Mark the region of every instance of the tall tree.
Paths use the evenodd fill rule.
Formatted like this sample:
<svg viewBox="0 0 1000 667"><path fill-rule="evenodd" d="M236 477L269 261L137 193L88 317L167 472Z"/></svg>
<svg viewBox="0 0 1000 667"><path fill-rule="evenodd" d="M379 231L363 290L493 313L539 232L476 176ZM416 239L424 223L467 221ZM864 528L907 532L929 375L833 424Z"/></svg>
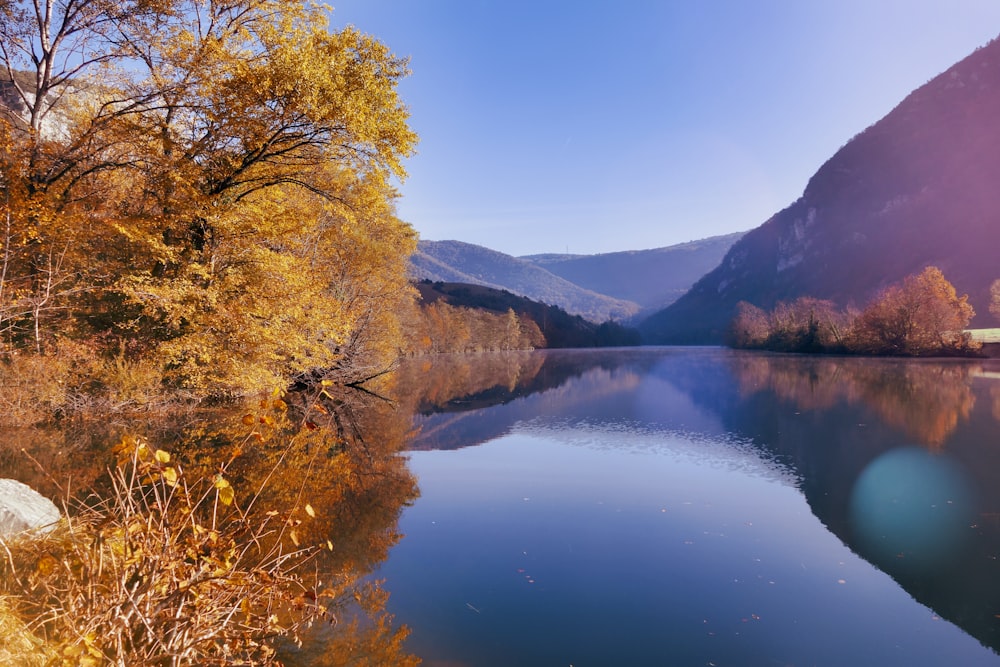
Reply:
<svg viewBox="0 0 1000 667"><path fill-rule="evenodd" d="M392 179L406 177L402 163L417 141L396 88L408 65L376 40L353 29L332 30L322 8L301 0L10 0L0 4L0 55L8 80L4 90L11 140L3 175L12 222L5 248L26 249L7 277L37 302L47 293L46 312L59 317L59 331L102 332L106 338L145 340L181 384L240 391L274 382L286 373L370 363L361 352L391 348L372 339L377 330L388 331L387 304L405 294L402 258L412 251L413 231L394 216ZM42 311L36 309L34 341L39 346L45 337Z"/></svg>
<svg viewBox="0 0 1000 667"><path fill-rule="evenodd" d="M921 355L966 345L969 337L963 333L974 313L966 295L959 297L954 287L937 267L929 266L920 273L907 277L901 285L890 286L860 314L855 324L855 346L862 350L881 353Z"/></svg>

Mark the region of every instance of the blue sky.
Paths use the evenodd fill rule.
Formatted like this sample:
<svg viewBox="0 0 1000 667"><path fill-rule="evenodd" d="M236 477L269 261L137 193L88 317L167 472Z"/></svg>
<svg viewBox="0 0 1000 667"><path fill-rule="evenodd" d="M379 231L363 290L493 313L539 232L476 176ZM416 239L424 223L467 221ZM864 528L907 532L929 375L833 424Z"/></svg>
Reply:
<svg viewBox="0 0 1000 667"><path fill-rule="evenodd" d="M427 240L463 240L515 255L550 252L593 253L653 248L755 227L800 196L809 177L849 139L885 115L911 91L1000 34L1000 1L988 0L618 0L614 2L550 0L343 0L334 3L333 26L350 24L380 39L399 55L411 57L412 74L399 87L420 140L418 154L409 160L398 213Z"/></svg>

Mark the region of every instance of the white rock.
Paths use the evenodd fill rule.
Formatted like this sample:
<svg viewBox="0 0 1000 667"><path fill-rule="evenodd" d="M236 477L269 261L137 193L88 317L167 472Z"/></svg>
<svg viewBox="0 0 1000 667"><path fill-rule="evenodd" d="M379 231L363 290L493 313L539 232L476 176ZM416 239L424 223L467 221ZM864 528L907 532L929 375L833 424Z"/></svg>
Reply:
<svg viewBox="0 0 1000 667"><path fill-rule="evenodd" d="M54 503L23 483L13 479L0 479L0 538L33 529L50 529L62 516Z"/></svg>

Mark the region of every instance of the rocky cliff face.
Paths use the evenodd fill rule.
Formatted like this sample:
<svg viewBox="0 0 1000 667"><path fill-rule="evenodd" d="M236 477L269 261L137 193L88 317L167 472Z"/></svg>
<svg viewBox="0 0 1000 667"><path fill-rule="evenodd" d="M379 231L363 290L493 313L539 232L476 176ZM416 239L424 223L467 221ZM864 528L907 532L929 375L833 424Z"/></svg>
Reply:
<svg viewBox="0 0 1000 667"><path fill-rule="evenodd" d="M720 342L738 301L744 300L764 308L803 295L831 299L843 306L864 304L882 288L929 265L937 265L962 293L968 293L978 314L973 326L992 326L987 308L989 283L1000 276L1000 267L993 245L1000 235L1000 41L995 40L912 93L884 118L851 140L816 172L800 199L736 242L720 264L674 304L648 319L642 326L646 341L662 343Z"/></svg>

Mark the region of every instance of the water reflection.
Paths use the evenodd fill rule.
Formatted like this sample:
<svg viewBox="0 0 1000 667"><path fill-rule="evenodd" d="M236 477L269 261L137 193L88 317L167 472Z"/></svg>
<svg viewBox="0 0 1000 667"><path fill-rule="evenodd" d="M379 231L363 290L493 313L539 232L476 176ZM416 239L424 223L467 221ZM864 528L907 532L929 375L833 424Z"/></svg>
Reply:
<svg viewBox="0 0 1000 667"><path fill-rule="evenodd" d="M969 529L976 521L969 480L960 465L946 457L933 455L918 447L901 447L882 454L865 468L853 486L849 509L849 519L853 528L852 533L860 548L881 563L896 561L894 569L908 571L914 574L931 576L964 558L972 537Z"/></svg>
<svg viewBox="0 0 1000 667"><path fill-rule="evenodd" d="M746 460L798 489L814 516L845 545L895 579L911 596L995 651L1000 649L1000 443L1000 375L994 362L879 360L785 356L710 349L648 349L635 351L549 352L490 358L490 365L480 368L475 357L453 359L444 371L430 364L400 375L400 399L414 408L417 433L411 447L416 450L454 449L513 437L538 436L580 447L618 448L623 452L668 446L674 458L699 442L721 443L730 452L727 461ZM457 378L474 378L468 389Z"/></svg>
<svg viewBox="0 0 1000 667"><path fill-rule="evenodd" d="M295 544L324 546L319 558L309 563L310 571L299 573L307 583L325 591L325 599L331 599L332 624L314 627L301 647L289 644L281 648L280 659L284 665L417 664L401 645L406 634L384 609L388 594L368 578L401 536L398 531L399 512L418 495L415 481L400 454L411 432L409 417L375 394L348 392L335 397L296 394L236 408L189 411L175 414L137 415L119 422L75 420L37 427L5 430L0 451L0 477L19 478L59 502L107 484L106 472L116 459L111 446L126 436L140 436L153 448L168 451L189 480L215 475L222 467L251 526L258 516L274 512L294 518Z"/></svg>
<svg viewBox="0 0 1000 667"><path fill-rule="evenodd" d="M978 365L958 362L950 363L889 359L870 359L811 357L793 360L779 356L760 355L755 357L737 356L732 363L743 393L768 390L782 400L791 401L802 410L830 409L839 403L861 404L875 412L882 421L904 432L913 440L932 448L940 448L962 420L967 420L975 404L970 380L980 369Z"/></svg>

